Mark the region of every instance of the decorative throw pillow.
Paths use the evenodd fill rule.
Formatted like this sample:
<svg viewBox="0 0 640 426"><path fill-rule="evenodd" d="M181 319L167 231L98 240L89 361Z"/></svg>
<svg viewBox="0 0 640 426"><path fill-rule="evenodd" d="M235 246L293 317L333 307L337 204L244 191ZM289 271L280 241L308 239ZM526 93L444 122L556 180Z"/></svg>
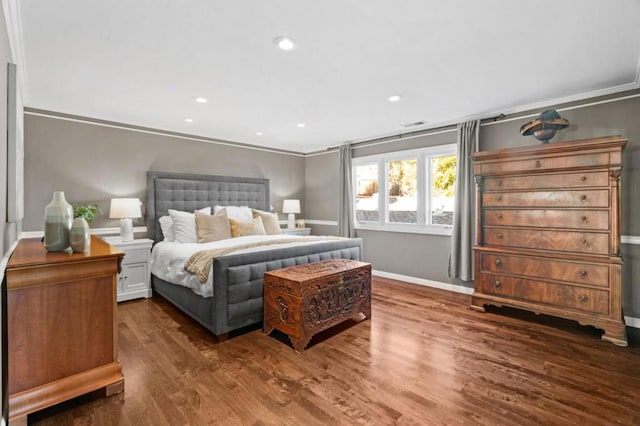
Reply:
<svg viewBox="0 0 640 426"><path fill-rule="evenodd" d="M253 218L252 211L251 213L251 208L247 207L229 206L223 206L216 205L214 208L214 213L218 213L220 210L225 209L227 210L227 214L229 218L237 221L244 222L251 222Z"/></svg>
<svg viewBox="0 0 640 426"><path fill-rule="evenodd" d="M195 218L193 213L170 209L168 211L173 223L175 241L181 243L197 243L198 239L197 238ZM211 214L211 207L206 207L197 211L206 214Z"/></svg>
<svg viewBox="0 0 640 426"><path fill-rule="evenodd" d="M175 237L173 223L172 218L168 215L164 215L159 218L159 222L163 236L163 240L171 242L175 241Z"/></svg>
<svg viewBox="0 0 640 426"><path fill-rule="evenodd" d="M252 221L248 222L242 222L231 219L229 221L231 228L231 233L232 237L236 237L252 235L266 235L265 231L264 226L260 217L255 217Z"/></svg>
<svg viewBox="0 0 640 426"><path fill-rule="evenodd" d="M198 243L206 243L231 238L231 228L226 209L223 209L214 215L209 215L196 211L195 215Z"/></svg>
<svg viewBox="0 0 640 426"><path fill-rule="evenodd" d="M282 233L278 219L277 213L271 213L255 209L252 209L253 217L260 217L264 226L267 235L278 235Z"/></svg>

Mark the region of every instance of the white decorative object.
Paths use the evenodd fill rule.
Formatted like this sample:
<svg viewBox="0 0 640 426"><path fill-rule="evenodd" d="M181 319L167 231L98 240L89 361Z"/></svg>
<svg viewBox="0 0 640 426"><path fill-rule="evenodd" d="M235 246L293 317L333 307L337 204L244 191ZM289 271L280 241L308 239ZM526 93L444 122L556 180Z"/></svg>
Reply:
<svg viewBox="0 0 640 426"><path fill-rule="evenodd" d="M300 201L296 199L289 199L283 201L283 207L282 211L284 214L288 214L288 224L287 229L295 229L295 214L300 213Z"/></svg>
<svg viewBox="0 0 640 426"><path fill-rule="evenodd" d="M141 201L137 198L115 198L111 200L110 211L110 215L109 217L113 219L118 218L120 219L120 235L123 242L132 241L133 239L133 229L132 218L137 218L141 217Z"/></svg>

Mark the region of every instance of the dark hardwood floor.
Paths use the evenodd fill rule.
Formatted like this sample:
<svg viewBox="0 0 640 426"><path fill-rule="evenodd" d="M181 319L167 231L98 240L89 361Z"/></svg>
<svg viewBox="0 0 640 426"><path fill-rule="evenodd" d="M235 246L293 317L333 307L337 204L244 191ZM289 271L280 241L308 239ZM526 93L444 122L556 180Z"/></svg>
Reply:
<svg viewBox="0 0 640 426"><path fill-rule="evenodd" d="M119 304L119 353L125 377L125 392L108 398L89 395L29 416L30 425L139 425L270 424L305 425L324 424L483 425L640 425L640 336L631 328L630 347L624 348L599 340L600 331L568 321L505 309L490 309L485 315L468 309L471 297L377 278L373 282L373 311L371 320L349 322L314 337L305 353L294 353L285 335L265 336L260 329L246 330L222 343L159 297Z"/></svg>

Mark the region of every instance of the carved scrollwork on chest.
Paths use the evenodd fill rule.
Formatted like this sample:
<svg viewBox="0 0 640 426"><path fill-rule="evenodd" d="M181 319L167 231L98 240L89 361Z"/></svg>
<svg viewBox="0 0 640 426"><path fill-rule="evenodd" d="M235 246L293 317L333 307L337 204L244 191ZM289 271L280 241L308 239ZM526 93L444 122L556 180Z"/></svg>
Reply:
<svg viewBox="0 0 640 426"><path fill-rule="evenodd" d="M348 282L338 280L334 285L319 292L311 294L306 298L303 304L305 322L309 325L322 325L329 321L341 319L345 315L351 315L355 305L365 301L370 300L370 288L369 281L365 278L368 276L365 272L362 276L358 275L358 279Z"/></svg>

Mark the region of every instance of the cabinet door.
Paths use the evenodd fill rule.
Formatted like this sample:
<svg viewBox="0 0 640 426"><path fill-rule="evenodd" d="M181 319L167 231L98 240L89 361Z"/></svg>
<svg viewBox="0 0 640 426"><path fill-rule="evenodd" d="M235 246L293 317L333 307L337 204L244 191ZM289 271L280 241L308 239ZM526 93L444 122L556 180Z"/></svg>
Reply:
<svg viewBox="0 0 640 426"><path fill-rule="evenodd" d="M143 263L139 263L123 265L122 270L122 284L123 286L122 291L126 293L134 291L147 289L147 281L148 275L147 262Z"/></svg>

